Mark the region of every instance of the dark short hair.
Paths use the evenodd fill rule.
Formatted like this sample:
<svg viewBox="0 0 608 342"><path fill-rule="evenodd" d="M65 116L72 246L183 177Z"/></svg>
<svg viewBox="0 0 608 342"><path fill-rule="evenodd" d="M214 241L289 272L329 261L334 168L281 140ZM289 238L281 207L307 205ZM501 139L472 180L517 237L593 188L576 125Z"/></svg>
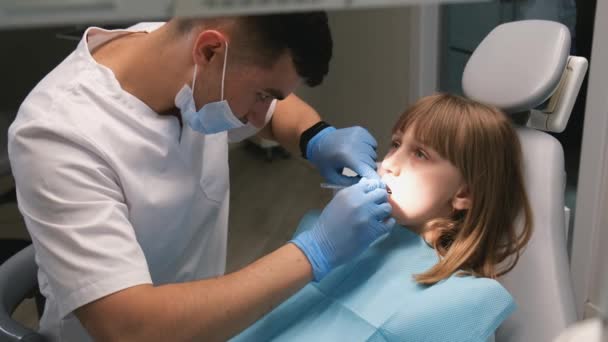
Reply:
<svg viewBox="0 0 608 342"><path fill-rule="evenodd" d="M320 84L329 69L329 64L332 54L333 43L326 13L321 11L306 12L283 14L245 16L236 18L236 31L232 38L232 45L238 48L238 55L244 56L250 61L263 66L271 66L286 50L290 53L297 73L311 87ZM192 19L188 20L180 20L177 25L181 32L190 31L197 21L210 23L209 27L213 27L215 22L220 22L213 19Z"/></svg>

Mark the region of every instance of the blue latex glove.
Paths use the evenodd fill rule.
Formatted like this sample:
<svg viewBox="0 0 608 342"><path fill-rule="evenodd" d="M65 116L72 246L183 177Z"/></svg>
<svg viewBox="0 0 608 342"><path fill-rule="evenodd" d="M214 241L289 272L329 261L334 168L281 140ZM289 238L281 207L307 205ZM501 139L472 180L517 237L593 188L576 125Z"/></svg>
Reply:
<svg viewBox="0 0 608 342"><path fill-rule="evenodd" d="M385 184L380 181L363 178L358 184L339 191L330 203L325 208L311 229L303 232L294 238L291 242L297 245L304 253L312 265L315 280L319 281L335 267L355 257L365 250L372 242L389 231L395 224L395 220L390 217L391 211Z"/></svg>
<svg viewBox="0 0 608 342"><path fill-rule="evenodd" d="M342 175L343 168L347 167L357 173L360 177L374 179L380 179L376 171L376 163L377 155L376 151L377 145L376 141L367 130L361 127L353 127L341 129L337 129L334 127L327 127L315 135L308 143L306 153L307 158L311 163L317 167L321 174L329 183L348 186L359 182L359 177L350 177Z"/></svg>

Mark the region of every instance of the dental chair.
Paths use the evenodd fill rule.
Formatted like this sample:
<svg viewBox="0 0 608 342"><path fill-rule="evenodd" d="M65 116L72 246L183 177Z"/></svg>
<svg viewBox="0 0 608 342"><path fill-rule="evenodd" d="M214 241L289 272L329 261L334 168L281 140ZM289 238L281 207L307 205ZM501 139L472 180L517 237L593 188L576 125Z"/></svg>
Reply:
<svg viewBox="0 0 608 342"><path fill-rule="evenodd" d="M464 70L462 81L464 94L471 99L496 106L512 116L518 125L517 129L523 152L525 182L534 218L534 232L515 269L499 280L515 299L518 309L496 331L496 342L550 341L577 319L567 251L567 221L568 211L564 204L565 182L566 178L562 146L555 138L546 132L562 132L566 126L588 65L586 58L570 56L570 33L564 25L555 22L535 20L527 20L500 25L490 32L473 53Z"/></svg>
<svg viewBox="0 0 608 342"><path fill-rule="evenodd" d="M12 319L11 315L20 303L27 298L32 297L36 298L36 303L38 307L40 316L43 298L38 292L37 272L38 268L35 262L34 249L32 245L30 245L22 250L0 265L0 341L13 342L38 342L45 341L44 337L35 331L24 326L18 322Z"/></svg>

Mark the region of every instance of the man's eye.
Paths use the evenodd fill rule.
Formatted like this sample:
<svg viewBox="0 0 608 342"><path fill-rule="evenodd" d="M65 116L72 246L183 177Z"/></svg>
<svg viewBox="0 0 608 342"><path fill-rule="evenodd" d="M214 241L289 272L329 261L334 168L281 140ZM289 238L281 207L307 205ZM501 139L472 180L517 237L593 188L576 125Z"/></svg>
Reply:
<svg viewBox="0 0 608 342"><path fill-rule="evenodd" d="M257 98L258 100L263 102L268 100L272 98L270 95L265 94L261 93L257 93Z"/></svg>

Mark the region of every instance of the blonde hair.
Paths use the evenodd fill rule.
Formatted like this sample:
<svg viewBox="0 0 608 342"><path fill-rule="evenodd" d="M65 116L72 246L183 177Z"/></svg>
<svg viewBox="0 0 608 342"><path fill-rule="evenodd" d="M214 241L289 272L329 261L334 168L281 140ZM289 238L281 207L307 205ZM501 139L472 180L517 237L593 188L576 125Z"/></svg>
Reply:
<svg viewBox="0 0 608 342"><path fill-rule="evenodd" d="M518 137L508 118L496 108L457 96L445 94L438 94L420 99L401 116L392 131L404 133L410 127L417 141L434 149L459 170L471 196L471 209L453 212L450 217L433 219L425 224L424 231L433 230L437 238L431 243L440 256L440 261L426 272L414 276L417 282L423 284L434 284L454 274L496 278L509 272L516 264L532 233L532 215L522 176L522 153ZM517 232L516 223L519 216L523 228Z"/></svg>

